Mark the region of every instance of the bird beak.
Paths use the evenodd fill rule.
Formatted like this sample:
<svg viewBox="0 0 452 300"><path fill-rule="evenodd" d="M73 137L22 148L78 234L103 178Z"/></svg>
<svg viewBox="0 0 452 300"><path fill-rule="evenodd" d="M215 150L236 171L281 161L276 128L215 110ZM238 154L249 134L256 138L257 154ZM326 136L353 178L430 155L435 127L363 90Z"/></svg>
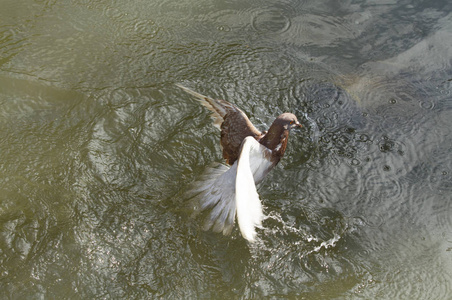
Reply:
<svg viewBox="0 0 452 300"><path fill-rule="evenodd" d="M302 128L303 126L303 125L297 122L298 123L296 123L292 126L295 128Z"/></svg>

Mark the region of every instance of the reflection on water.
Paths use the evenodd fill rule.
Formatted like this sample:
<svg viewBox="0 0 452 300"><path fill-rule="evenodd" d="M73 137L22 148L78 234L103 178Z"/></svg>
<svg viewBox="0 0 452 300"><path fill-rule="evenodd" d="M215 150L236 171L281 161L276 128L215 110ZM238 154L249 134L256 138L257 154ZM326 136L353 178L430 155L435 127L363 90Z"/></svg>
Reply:
<svg viewBox="0 0 452 300"><path fill-rule="evenodd" d="M353 2L319 1L228 2L194 1L126 2L90 1L69 3L6 0L0 12L0 294L2 298L246 298L273 297L319 299L340 298L409 298L446 299L451 291L452 166L451 161L451 50L452 6L447 2ZM209 96L226 99L240 106L263 131L278 114L289 110L304 120L305 130L291 137L285 157L258 188L267 215L256 244L246 244L235 227L231 237L202 231L199 220L189 218L184 210L184 193L212 162L222 162L218 131L211 124L209 113L173 85L181 82Z"/></svg>

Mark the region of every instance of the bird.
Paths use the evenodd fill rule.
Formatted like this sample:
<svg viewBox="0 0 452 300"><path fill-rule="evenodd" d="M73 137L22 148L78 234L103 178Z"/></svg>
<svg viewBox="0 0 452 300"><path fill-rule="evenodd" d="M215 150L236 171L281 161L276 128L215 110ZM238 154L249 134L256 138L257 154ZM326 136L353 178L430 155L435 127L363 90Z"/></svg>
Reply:
<svg viewBox="0 0 452 300"><path fill-rule="evenodd" d="M191 95L211 111L214 124L220 131L220 143L222 147L223 157L227 165L222 164L208 170L203 177L190 192L195 200L192 209L197 212L209 211L204 226L205 231L211 229L215 232L221 232L225 235L229 235L233 228L236 216L241 234L248 242L255 242L257 234L256 228L261 228L264 217L263 209L256 187L279 162L284 155L287 146L290 129L302 127L295 115L288 112L278 115L267 131L261 132L255 127L244 112L235 105L225 100L209 98L180 84L175 85L181 89Z"/></svg>

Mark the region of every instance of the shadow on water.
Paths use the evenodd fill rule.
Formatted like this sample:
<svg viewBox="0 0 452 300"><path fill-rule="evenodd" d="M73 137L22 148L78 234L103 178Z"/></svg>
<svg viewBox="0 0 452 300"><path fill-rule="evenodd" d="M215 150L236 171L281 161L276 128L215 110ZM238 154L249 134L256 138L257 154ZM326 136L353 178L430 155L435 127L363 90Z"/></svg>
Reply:
<svg viewBox="0 0 452 300"><path fill-rule="evenodd" d="M300 298L312 299L363 298L404 298L447 299L451 289L451 276L452 180L451 150L450 53L451 6L445 2L391 3L318 1L239 2L167 1L152 3L145 1L110 3L103 1L76 3L6 1L0 14L0 248L0 296L7 298ZM231 101L243 109L258 128L264 131L278 114L289 110L303 120L304 130L291 135L286 156L258 187L266 216L256 244L246 244L236 227L230 237L201 230L201 222L183 211L183 194L211 163L222 162L218 131L212 126L208 111L173 85L181 82L206 95Z"/></svg>

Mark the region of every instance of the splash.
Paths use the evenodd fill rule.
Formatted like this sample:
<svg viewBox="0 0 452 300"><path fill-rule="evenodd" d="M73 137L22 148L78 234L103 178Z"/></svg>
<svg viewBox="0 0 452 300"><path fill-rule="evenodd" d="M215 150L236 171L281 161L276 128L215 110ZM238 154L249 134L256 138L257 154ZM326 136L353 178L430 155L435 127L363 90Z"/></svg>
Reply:
<svg viewBox="0 0 452 300"><path fill-rule="evenodd" d="M316 122L316 121L308 116L307 113L302 113L303 116L307 121L312 132L311 139L312 142L317 143L320 137L320 131Z"/></svg>

